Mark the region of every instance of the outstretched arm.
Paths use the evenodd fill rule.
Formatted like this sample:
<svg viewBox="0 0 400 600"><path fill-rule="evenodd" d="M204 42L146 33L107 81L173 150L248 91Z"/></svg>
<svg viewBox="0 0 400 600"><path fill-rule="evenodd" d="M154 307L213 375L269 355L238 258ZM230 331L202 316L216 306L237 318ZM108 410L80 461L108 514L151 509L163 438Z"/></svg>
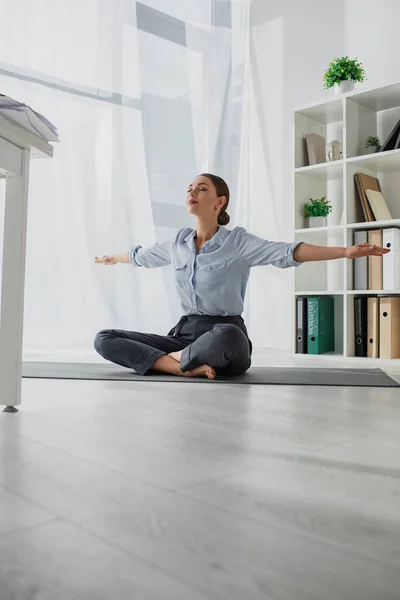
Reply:
<svg viewBox="0 0 400 600"><path fill-rule="evenodd" d="M125 263L130 264L129 255L129 253L121 253L123 254L113 255L105 255L102 257L95 257L95 262L99 264L112 265L114 265L118 263Z"/></svg>
<svg viewBox="0 0 400 600"><path fill-rule="evenodd" d="M101 258L95 256L95 262L107 265L114 265L118 263L122 263L131 264L138 267L154 268L164 266L171 263L171 256L173 240L171 239L161 243L156 243L146 248L139 245L132 248L131 252L113 255L106 255Z"/></svg>
<svg viewBox="0 0 400 600"><path fill-rule="evenodd" d="M301 262L323 261L343 258L354 259L369 255L373 256L377 256L385 254L391 250L366 243L364 243L349 247L330 247L307 244L303 242L294 249L293 256L294 260Z"/></svg>
<svg viewBox="0 0 400 600"><path fill-rule="evenodd" d="M390 250L373 245L365 243L349 247L339 247L319 246L305 243L301 241L291 242L278 242L266 240L249 233L243 228L236 228L236 240L240 255L249 261L250 266L267 265L269 264L281 268L293 267L298 266L305 262L333 260L343 258L353 259L369 255L376 256L386 254Z"/></svg>

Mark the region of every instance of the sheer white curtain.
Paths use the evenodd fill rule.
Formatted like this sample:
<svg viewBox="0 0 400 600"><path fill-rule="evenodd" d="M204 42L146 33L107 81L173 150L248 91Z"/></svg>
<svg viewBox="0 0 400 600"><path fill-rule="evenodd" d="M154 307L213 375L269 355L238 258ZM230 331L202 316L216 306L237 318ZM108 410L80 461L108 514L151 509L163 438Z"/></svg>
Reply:
<svg viewBox="0 0 400 600"><path fill-rule="evenodd" d="M0 0L0 92L25 102L48 117L59 129L61 142L52 161L32 161L28 224L24 346L24 355L94 355L93 338L98 329L114 327L166 333L181 315L170 267L154 270L136 269L125 264L109 268L94 264L94 256L128 251L135 244L147 245L170 236L180 227L194 223L185 210L185 187L197 173L206 169L221 175L230 183L232 226L246 213L247 170L246 123L249 0L187 0L181 3L170 0L118 0L71 0L67 3L57 0L13 0Z"/></svg>

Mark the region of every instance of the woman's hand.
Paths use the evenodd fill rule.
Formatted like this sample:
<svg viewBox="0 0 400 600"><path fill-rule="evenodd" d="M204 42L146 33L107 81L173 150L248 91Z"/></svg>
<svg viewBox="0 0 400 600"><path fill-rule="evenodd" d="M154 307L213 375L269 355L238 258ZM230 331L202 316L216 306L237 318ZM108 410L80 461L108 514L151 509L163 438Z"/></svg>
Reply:
<svg viewBox="0 0 400 600"><path fill-rule="evenodd" d="M362 243L349 247L345 249L345 258L352 259L368 256L378 256L389 253L390 249L366 243Z"/></svg>
<svg viewBox="0 0 400 600"><path fill-rule="evenodd" d="M300 262L322 261L347 258L350 259L354 259L370 255L371 256L379 256L387 253L391 250L366 243L364 243L349 247L330 247L313 245L302 242L294 249L293 258Z"/></svg>
<svg viewBox="0 0 400 600"><path fill-rule="evenodd" d="M114 265L118 263L118 262L114 256L110 255L104 255L103 257L99 258L100 257L95 257L95 263L100 264L110 265Z"/></svg>

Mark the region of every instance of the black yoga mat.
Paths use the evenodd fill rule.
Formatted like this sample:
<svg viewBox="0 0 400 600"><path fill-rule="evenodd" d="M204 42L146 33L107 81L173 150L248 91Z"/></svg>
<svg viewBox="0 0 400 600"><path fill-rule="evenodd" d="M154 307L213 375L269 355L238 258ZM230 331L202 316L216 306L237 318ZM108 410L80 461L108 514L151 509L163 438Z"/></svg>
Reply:
<svg viewBox="0 0 400 600"><path fill-rule="evenodd" d="M70 379L89 380L111 380L149 382L169 382L192 383L199 382L211 384L220 383L244 384L279 385L308 385L331 386L384 387L400 387L398 383L380 369L324 368L251 367L245 374L231 377L219 376L215 379L181 377L152 372L146 376L137 375L134 371L109 363L27 362L23 362L23 377L28 378Z"/></svg>

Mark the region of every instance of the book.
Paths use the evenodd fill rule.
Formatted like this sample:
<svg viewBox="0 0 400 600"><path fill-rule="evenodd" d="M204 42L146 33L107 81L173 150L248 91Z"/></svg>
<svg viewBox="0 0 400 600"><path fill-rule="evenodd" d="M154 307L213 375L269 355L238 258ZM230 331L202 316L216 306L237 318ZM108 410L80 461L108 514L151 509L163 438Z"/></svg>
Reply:
<svg viewBox="0 0 400 600"><path fill-rule="evenodd" d="M309 297L307 301L307 342L308 346L307 351L308 354L319 354L334 351L334 298L328 296L324 297Z"/></svg>
<svg viewBox="0 0 400 600"><path fill-rule="evenodd" d="M376 220L370 204L366 193L366 189L377 191L382 193L382 191L379 179L366 174L361 172L356 174L359 185L361 195L363 203L364 203L368 218L367 220L372 222Z"/></svg>
<svg viewBox="0 0 400 600"><path fill-rule="evenodd" d="M325 152L325 138L315 133L312 133L305 136L308 157L309 165L324 163L326 159Z"/></svg>
<svg viewBox="0 0 400 600"><path fill-rule="evenodd" d="M363 199L358 179L358 173L354 174L354 178L355 196L358 201L356 204L356 222L368 222L368 217L365 205ZM362 219L361 217L362 214Z"/></svg>
<svg viewBox="0 0 400 600"><path fill-rule="evenodd" d="M370 189L366 189L365 191L374 216L377 221L392 220L392 217L382 194L382 192L375 190Z"/></svg>
<svg viewBox="0 0 400 600"><path fill-rule="evenodd" d="M400 147L400 130L399 132L395 146L395 149L399 149Z"/></svg>
<svg viewBox="0 0 400 600"><path fill-rule="evenodd" d="M397 122L381 147L380 152L382 152L395 149L398 139L400 132L400 118Z"/></svg>
<svg viewBox="0 0 400 600"><path fill-rule="evenodd" d="M367 197L364 190L360 176L362 174L357 172L354 176L354 180L356 185L357 194L358 194L359 203L361 206L362 212L364 217L364 221L369 222L376 221L374 216Z"/></svg>

